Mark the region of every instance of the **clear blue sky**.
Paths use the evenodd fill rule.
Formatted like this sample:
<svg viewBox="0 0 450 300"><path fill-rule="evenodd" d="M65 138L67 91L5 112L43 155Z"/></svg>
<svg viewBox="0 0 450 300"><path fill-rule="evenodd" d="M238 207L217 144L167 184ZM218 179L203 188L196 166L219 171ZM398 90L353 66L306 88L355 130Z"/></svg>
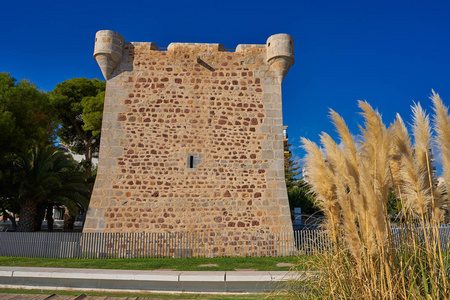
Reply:
<svg viewBox="0 0 450 300"><path fill-rule="evenodd" d="M289 126L288 132L294 154L298 157L304 156L299 143L302 136L317 141L321 130L336 136L328 118L328 108L333 108L344 117L354 133L357 134L357 123L361 121L356 104L357 100L366 100L381 111L385 124L390 124L398 111L408 122L412 101L419 101L428 108L431 89L435 89L446 103L450 105L450 1L327 1L249 1L241 0L177 1L92 1L3 1L0 10L0 72L8 72L17 79L27 78L41 89L51 91L57 83L75 77L102 78L101 72L93 58L94 38L98 30L107 29L119 32L128 41L154 42L160 47L165 47L172 42L220 42L227 48L234 48L239 44L263 44L271 34L288 33L295 38L296 61L283 82L284 123Z"/></svg>

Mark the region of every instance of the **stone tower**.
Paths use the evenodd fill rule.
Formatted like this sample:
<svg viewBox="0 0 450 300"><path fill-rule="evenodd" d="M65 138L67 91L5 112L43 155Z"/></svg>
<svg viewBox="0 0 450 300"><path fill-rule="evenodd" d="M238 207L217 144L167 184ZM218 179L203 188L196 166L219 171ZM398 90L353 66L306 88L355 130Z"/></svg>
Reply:
<svg viewBox="0 0 450 300"><path fill-rule="evenodd" d="M235 242L245 233L292 232L284 174L283 135L281 83L294 61L293 38L285 33L270 36L265 45L240 44L233 52L227 51L222 44L171 43L164 52L154 43L126 42L121 35L112 31L105 30L97 32L94 55L107 82L98 173L84 228L84 232L199 232L232 236ZM215 247L217 253L228 251L232 244L222 240Z"/></svg>

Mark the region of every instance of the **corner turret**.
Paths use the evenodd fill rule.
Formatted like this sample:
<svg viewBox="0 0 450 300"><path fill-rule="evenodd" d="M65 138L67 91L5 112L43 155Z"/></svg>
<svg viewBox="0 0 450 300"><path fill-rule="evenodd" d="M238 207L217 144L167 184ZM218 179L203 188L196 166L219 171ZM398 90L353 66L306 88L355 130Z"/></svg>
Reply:
<svg viewBox="0 0 450 300"><path fill-rule="evenodd" d="M94 57L99 65L105 79L108 80L116 67L121 60L123 56L123 51L125 40L121 35L113 31L107 30L101 30L96 33Z"/></svg>
<svg viewBox="0 0 450 300"><path fill-rule="evenodd" d="M271 69L275 74L275 75L281 84L285 76L294 62L294 41L291 35L285 34L276 34L269 37L266 43L267 53L267 62L269 62Z"/></svg>

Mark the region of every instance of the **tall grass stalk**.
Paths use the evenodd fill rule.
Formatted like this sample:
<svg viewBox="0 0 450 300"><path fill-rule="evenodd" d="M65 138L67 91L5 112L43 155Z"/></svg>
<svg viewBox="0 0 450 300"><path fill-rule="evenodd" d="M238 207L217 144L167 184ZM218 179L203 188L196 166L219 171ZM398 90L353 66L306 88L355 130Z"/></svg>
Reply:
<svg viewBox="0 0 450 300"><path fill-rule="evenodd" d="M306 163L313 192L316 196L317 205L322 209L326 217L324 228L333 245L333 250L319 256L315 268L320 270L320 276L313 276L301 282L306 291L302 295L306 298L351 299L448 299L450 291L448 271L449 265L448 245L441 245L438 227L442 223L447 204L450 179L450 118L447 108L434 90L431 97L434 107L433 125L439 150L443 153L445 183L439 186L432 170L430 151L433 140L430 118L418 103L412 107L413 121L412 128L413 144L407 128L399 115L389 129L384 125L380 114L366 102L358 101L365 123L360 127L361 135L357 142L340 115L331 109L330 115L339 135L339 141L335 142L327 133L321 133L321 147L306 139L302 139L303 147L307 152ZM400 209L400 223L393 229L387 210L387 201L390 190L396 194Z"/></svg>

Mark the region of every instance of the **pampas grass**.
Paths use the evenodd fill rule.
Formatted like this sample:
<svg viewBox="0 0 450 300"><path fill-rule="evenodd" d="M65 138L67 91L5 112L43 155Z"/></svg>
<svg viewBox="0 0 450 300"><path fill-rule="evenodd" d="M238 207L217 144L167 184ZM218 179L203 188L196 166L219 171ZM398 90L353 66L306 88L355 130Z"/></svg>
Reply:
<svg viewBox="0 0 450 300"><path fill-rule="evenodd" d="M335 142L327 133L321 133L321 147L306 139L302 139L303 147L307 152L306 161L311 181L312 191L316 196L317 206L322 209L326 217L324 228L333 245L333 250L319 256L316 268L320 270L320 274L302 282L306 292L302 294L305 298L345 299L447 299L450 292L447 270L449 266L448 253L441 246L438 228L447 204L450 179L450 118L448 110L434 90L431 97L434 107L433 125L437 135L437 143L443 154L445 184L439 187L433 175L429 149L433 142L430 118L418 103L412 107L413 122L412 127L413 145L407 129L400 115L388 129L384 124L380 114L365 101L357 102L365 122L360 126L361 142L357 143L340 115L331 109L330 117L339 135L339 142ZM394 192L401 208L402 223L396 229L392 229L387 211L387 201L390 190Z"/></svg>
<svg viewBox="0 0 450 300"><path fill-rule="evenodd" d="M441 208L446 208L448 214L448 201L450 178L450 116L448 113L448 107L444 105L439 95L432 91L432 96L430 97L433 103L434 116L433 118L435 131L437 132L437 141L438 147L442 156L443 168L443 172L442 176L444 180L442 187L441 185L442 190L439 197L436 199L436 203L434 209L435 213L443 219L443 212Z"/></svg>

